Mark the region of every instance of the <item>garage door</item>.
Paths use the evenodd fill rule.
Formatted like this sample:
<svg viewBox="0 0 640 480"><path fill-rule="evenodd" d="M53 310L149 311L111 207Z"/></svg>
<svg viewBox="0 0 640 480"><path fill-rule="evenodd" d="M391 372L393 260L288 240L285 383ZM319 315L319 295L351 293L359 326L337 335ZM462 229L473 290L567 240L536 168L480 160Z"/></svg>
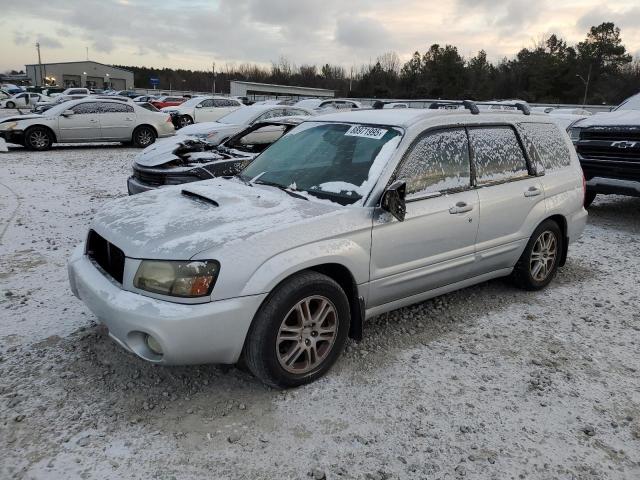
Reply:
<svg viewBox="0 0 640 480"><path fill-rule="evenodd" d="M124 79L111 78L111 87L115 90L122 90L126 89L126 80Z"/></svg>
<svg viewBox="0 0 640 480"><path fill-rule="evenodd" d="M103 88L104 84L104 79L101 77L86 76L86 87L89 88Z"/></svg>
<svg viewBox="0 0 640 480"><path fill-rule="evenodd" d="M68 88L71 87L81 87L81 77L78 75L63 75L63 83L64 87Z"/></svg>

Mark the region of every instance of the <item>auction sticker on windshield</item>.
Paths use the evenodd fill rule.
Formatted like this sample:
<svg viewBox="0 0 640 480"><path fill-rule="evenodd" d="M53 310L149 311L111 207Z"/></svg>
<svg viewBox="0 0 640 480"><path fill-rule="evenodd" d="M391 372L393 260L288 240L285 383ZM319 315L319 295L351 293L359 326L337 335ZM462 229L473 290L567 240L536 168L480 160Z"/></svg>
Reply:
<svg viewBox="0 0 640 480"><path fill-rule="evenodd" d="M388 130L386 129L372 127L360 125L355 125L345 132L345 136L349 136L362 137L374 139L380 139L386 134Z"/></svg>

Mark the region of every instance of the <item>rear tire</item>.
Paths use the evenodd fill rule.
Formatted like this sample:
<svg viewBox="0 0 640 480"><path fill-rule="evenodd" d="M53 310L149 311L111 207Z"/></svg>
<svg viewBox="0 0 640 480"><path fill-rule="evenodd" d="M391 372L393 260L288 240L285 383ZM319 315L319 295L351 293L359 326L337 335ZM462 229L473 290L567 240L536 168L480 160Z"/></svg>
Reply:
<svg viewBox="0 0 640 480"><path fill-rule="evenodd" d="M542 289L548 285L556 275L563 249L564 239L560 228L554 220L545 220L536 229L532 235L525 249L513 270L511 277L515 284L522 289L533 291Z"/></svg>
<svg viewBox="0 0 640 480"><path fill-rule="evenodd" d="M27 149L38 151L44 151L50 149L54 141L53 135L47 128L35 126L26 130L24 137L24 144Z"/></svg>
<svg viewBox="0 0 640 480"><path fill-rule="evenodd" d="M246 339L243 355L248 368L258 379L275 388L285 388L296 387L316 380L328 371L343 351L348 336L350 320L350 312L348 299L341 287L331 277L312 271L306 271L295 275L285 281L273 291L261 307L255 317Z"/></svg>
<svg viewBox="0 0 640 480"><path fill-rule="evenodd" d="M156 132L149 126L144 125L135 129L132 136L132 141L133 145L139 148L145 148L154 143L156 138Z"/></svg>
<svg viewBox="0 0 640 480"><path fill-rule="evenodd" d="M585 194L584 203L584 207L587 208L592 204L596 197L597 193L595 192L589 191L587 190Z"/></svg>

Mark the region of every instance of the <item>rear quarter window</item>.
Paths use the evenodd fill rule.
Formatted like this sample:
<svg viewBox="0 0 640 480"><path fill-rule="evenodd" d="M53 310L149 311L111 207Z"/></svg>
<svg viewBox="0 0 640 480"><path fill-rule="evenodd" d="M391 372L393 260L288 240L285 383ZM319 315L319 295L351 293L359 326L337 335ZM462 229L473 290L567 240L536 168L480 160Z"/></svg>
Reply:
<svg viewBox="0 0 640 480"><path fill-rule="evenodd" d="M537 166L542 165L546 171L551 171L566 167L571 164L571 158L570 151L566 144L564 137L560 129L556 124L548 123L522 123L518 125L525 147L531 159L535 162Z"/></svg>

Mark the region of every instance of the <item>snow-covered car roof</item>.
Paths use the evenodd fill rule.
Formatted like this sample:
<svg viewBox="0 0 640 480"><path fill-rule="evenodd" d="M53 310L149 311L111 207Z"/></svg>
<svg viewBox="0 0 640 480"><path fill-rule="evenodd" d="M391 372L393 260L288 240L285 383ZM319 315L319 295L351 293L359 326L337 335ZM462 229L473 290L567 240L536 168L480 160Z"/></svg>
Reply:
<svg viewBox="0 0 640 480"><path fill-rule="evenodd" d="M462 108L458 109L426 109L404 108L402 109L379 109L357 110L324 114L308 118L308 121L321 121L353 123L402 127L407 128L423 120L444 116L458 116L465 119L490 120L500 121L506 118L513 119L515 115L519 120L541 120L547 123L553 122L549 115L533 113L529 115L524 115L518 110L483 110L480 114L474 115L468 110Z"/></svg>

